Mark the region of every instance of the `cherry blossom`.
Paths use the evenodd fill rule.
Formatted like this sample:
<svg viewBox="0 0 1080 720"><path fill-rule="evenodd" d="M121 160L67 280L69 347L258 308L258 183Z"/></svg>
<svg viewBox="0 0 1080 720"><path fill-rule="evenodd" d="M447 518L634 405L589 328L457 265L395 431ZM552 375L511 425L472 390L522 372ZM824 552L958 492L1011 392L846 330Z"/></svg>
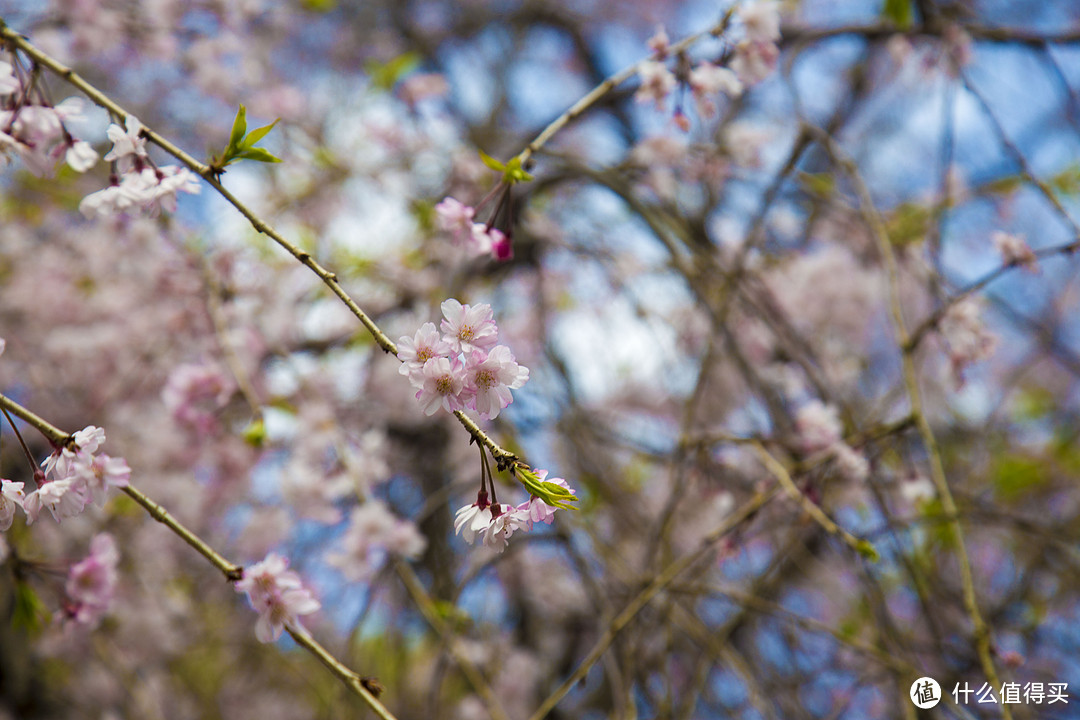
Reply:
<svg viewBox="0 0 1080 720"><path fill-rule="evenodd" d="M107 489L125 487L129 484L131 470L124 458L114 458L104 454L94 456L89 463L79 463L76 467L76 471L84 481L86 488L94 502L100 506L104 505Z"/></svg>
<svg viewBox="0 0 1080 720"><path fill-rule="evenodd" d="M429 360L441 357L448 357L453 350L450 343L442 337L434 323L426 321L417 331L413 337L404 336L399 339L398 346L398 357L402 362L399 373L408 377L415 387L422 388L424 381L423 367Z"/></svg>
<svg viewBox="0 0 1080 720"><path fill-rule="evenodd" d="M11 481L4 479L0 481L0 532L8 530L11 526L15 515L16 507L23 508L25 495L23 489L24 483Z"/></svg>
<svg viewBox="0 0 1080 720"><path fill-rule="evenodd" d="M105 431L99 427L90 425L72 434L71 445L75 446L75 451L66 446L57 449L42 463L46 476L59 478L63 478L72 474L73 466L79 453L85 453L90 456L99 449L105 441Z"/></svg>
<svg viewBox="0 0 1080 720"><path fill-rule="evenodd" d="M517 508L499 503L489 503L487 493L481 490L476 502L461 508L455 514L455 534L459 534L471 546L479 536L484 545L501 553L507 546L509 538L514 531L525 526L528 518Z"/></svg>
<svg viewBox="0 0 1080 720"><path fill-rule="evenodd" d="M15 76L12 65L5 61L0 61L0 96L13 94L18 91L21 85Z"/></svg>
<svg viewBox="0 0 1080 720"><path fill-rule="evenodd" d="M744 85L753 85L765 79L774 72L779 56L779 50L774 43L747 40L743 40L736 45L734 57L731 62L731 68Z"/></svg>
<svg viewBox="0 0 1080 720"><path fill-rule="evenodd" d="M1023 238L1019 236L999 231L995 231L991 236L991 240L996 250L1002 255L1002 259L1006 264L1024 266L1032 270L1036 269L1037 258L1034 253Z"/></svg>
<svg viewBox="0 0 1080 720"><path fill-rule="evenodd" d="M82 479L73 477L47 481L25 498L23 505L30 525L36 521L42 509L47 508L57 522L80 514L91 500L87 487Z"/></svg>
<svg viewBox="0 0 1080 720"><path fill-rule="evenodd" d="M354 581L367 580L382 566L387 556L395 556L410 559L418 558L426 549L427 541L412 522L395 517L384 503L377 500L368 500L351 512L348 528L342 540L343 551L328 555L328 561L341 569L346 578Z"/></svg>
<svg viewBox="0 0 1080 720"><path fill-rule="evenodd" d="M464 204L452 197L446 197L434 207L438 226L441 231L449 233L457 243L464 244L466 240L472 233L475 213L475 209L470 206Z"/></svg>
<svg viewBox="0 0 1080 720"><path fill-rule="evenodd" d="M663 25L659 25L654 34L647 42L647 46L652 51L654 59L661 61L667 58L670 48L670 39Z"/></svg>
<svg viewBox="0 0 1080 720"><path fill-rule="evenodd" d="M641 63L638 70L641 83L640 87L635 94L635 100L642 103L653 102L658 110L663 111L665 107L666 99L677 86L677 80L675 76L663 62L649 60Z"/></svg>
<svg viewBox="0 0 1080 720"><path fill-rule="evenodd" d="M236 590L247 594L250 605L260 615L256 625L256 639L267 644L280 638L286 626L299 626L299 616L311 614L318 610L321 606L308 589L304 588L298 574L288 569L288 560L282 556L272 552L261 561L244 569L242 579L235 583Z"/></svg>
<svg viewBox="0 0 1080 720"><path fill-rule="evenodd" d="M834 406L826 405L818 400L812 400L801 407L797 412L795 418L796 427L803 450L808 453L813 453L830 447L841 440L843 428L839 418L838 410Z"/></svg>
<svg viewBox="0 0 1080 720"><path fill-rule="evenodd" d="M465 383L465 369L458 358L445 358L441 357L428 360L422 370L423 383L416 395L422 410L428 415L432 415L441 407L448 412L464 409L464 400L461 396Z"/></svg>
<svg viewBox="0 0 1080 720"><path fill-rule="evenodd" d="M734 71L704 61L690 71L688 81L700 113L704 117L710 117L716 114L716 106L711 98L720 93L733 97L737 97L743 92L743 86Z"/></svg>
<svg viewBox="0 0 1080 720"><path fill-rule="evenodd" d="M125 120L123 126L113 123L107 129L106 133L108 138L113 144L112 149L104 156L104 160L117 163L118 169L122 172L136 165L137 161L147 157L146 138L142 137L142 123L133 115L129 114Z"/></svg>
<svg viewBox="0 0 1080 720"><path fill-rule="evenodd" d="M487 351L494 347L497 342L498 330L494 320L491 305L479 304L475 306L463 305L457 300L452 298L443 302L441 307L444 318L441 324L442 332L454 351L467 354L479 349Z"/></svg>
<svg viewBox="0 0 1080 720"><path fill-rule="evenodd" d="M119 554L113 537L107 533L100 533L93 538L90 547L90 555L70 568L65 586L66 593L71 604L66 608L66 614L71 621L91 629L98 625L113 603L118 581L117 567L119 560Z"/></svg>
<svg viewBox="0 0 1080 720"><path fill-rule="evenodd" d="M523 386L529 377L529 369L517 364L509 348L499 344L486 353L478 350L473 352L467 366L465 392L468 399L466 403L484 419L493 419L512 402L511 389L517 389Z"/></svg>
<svg viewBox="0 0 1080 720"><path fill-rule="evenodd" d="M780 39L780 18L778 4L771 0L760 0L756 2L748 3L740 6L736 12L742 22L748 39L754 42L774 42Z"/></svg>
<svg viewBox="0 0 1080 720"><path fill-rule="evenodd" d="M958 387L963 385L963 371L970 365L991 356L997 347L997 337L988 331L982 320L980 303L976 299L966 298L949 307L940 323L940 328L947 345L955 382Z"/></svg>

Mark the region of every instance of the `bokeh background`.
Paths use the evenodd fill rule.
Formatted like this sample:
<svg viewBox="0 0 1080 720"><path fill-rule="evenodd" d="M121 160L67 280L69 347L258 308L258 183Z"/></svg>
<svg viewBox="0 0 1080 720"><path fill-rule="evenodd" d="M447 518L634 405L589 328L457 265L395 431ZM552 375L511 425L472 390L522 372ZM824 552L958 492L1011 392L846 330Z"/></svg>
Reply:
<svg viewBox="0 0 1080 720"><path fill-rule="evenodd" d="M501 340L532 373L510 407L485 428L504 446L575 487L580 507L492 552L453 535L453 511L475 500L481 465L467 433L450 415L423 416L397 366L316 277L259 234L208 186L164 216L85 220L77 203L107 183L108 167L39 179L12 161L0 176L0 390L66 430L104 426L108 451L128 459L135 483L237 563L282 551L324 604L304 624L343 660L384 685L383 702L401 718L530 718L607 634L615 638L549 714L553 718L998 718L1002 683L1068 683L1068 702L1009 705L1014 718L1080 718L1080 562L1078 265L1080 169L1080 8L1074 2L784 1L776 70L706 118L684 86L661 108L635 98L636 77L608 94L536 155L532 182L514 186L513 260L468 255L437 228L434 205L448 195L475 204L499 181L477 151L507 160L603 78L650 55L646 42L662 25L673 40L715 26L728 2L418 1L201 2L96 0L0 1L0 17L197 158L224 148L237 104L245 103L252 127L282 118L264 143L283 163L231 165L223 183L327 267L391 338L413 334L450 297L493 305ZM122 495L76 519L12 526L0 572L0 718L341 718L369 712L288 637L273 647L255 642L253 612L207 563ZM120 550L120 586L111 611L96 629L64 621L64 576L100 531L112 533ZM912 680L928 674L946 690L988 682L963 578L965 554L997 677L996 704L947 703L919 712L906 697ZM785 495L760 453L780 462L801 494L864 544L862 554ZM729 64L745 31L737 12L723 34L694 44L688 60ZM387 513L424 535L424 552L406 558L372 529ZM23 451L3 427L0 476L31 482ZM70 127L105 153L107 113L91 108ZM628 603L688 557L693 561L627 618ZM996 232L1024 240L1038 258L1010 264ZM955 515L932 480L939 460L956 504ZM44 78L53 102L78 93L54 76ZM890 304L900 308L911 342L901 349ZM22 427L40 461L49 443ZM526 499L504 476L503 502Z"/></svg>

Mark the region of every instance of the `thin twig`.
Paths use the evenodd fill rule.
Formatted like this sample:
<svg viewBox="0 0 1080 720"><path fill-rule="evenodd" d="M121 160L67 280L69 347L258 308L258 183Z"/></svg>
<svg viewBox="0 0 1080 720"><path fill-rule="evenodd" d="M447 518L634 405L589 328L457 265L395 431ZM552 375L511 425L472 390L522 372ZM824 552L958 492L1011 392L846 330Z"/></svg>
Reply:
<svg viewBox="0 0 1080 720"><path fill-rule="evenodd" d="M784 465L765 449L761 443L753 443L752 447L765 467L779 482L790 498L799 504L808 515L829 534L840 538L850 547L861 555L876 554L871 545L868 541L859 539L833 521L823 510L802 492L797 487Z"/></svg>

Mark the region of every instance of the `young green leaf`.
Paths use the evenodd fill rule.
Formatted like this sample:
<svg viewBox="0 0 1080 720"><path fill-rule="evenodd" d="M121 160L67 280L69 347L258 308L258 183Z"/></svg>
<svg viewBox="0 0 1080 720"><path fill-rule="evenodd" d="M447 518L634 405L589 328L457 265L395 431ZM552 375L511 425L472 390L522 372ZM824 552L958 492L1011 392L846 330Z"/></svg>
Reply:
<svg viewBox="0 0 1080 720"><path fill-rule="evenodd" d="M245 149L235 155L235 159L246 159L268 163L278 163L282 161L263 148L255 147Z"/></svg>
<svg viewBox="0 0 1080 720"><path fill-rule="evenodd" d="M488 167L493 170L501 172L505 171L506 167L503 163L499 161L487 154L483 150L479 150L479 154L483 163Z"/></svg>
<svg viewBox="0 0 1080 720"><path fill-rule="evenodd" d="M231 149L238 148L246 132L246 109L244 105L240 103L232 128L228 145L226 149L226 156Z"/></svg>
<svg viewBox="0 0 1080 720"><path fill-rule="evenodd" d="M256 129L247 135L243 140L241 146L245 148L249 148L252 147L270 132L276 125L280 119L276 119L273 123Z"/></svg>

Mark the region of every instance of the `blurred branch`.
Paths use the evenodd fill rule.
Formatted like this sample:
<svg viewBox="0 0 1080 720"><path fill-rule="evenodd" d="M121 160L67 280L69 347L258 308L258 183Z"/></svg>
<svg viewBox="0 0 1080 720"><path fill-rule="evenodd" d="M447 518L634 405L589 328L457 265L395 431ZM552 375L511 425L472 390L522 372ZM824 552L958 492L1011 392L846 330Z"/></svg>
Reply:
<svg viewBox="0 0 1080 720"><path fill-rule="evenodd" d="M898 264L884 223L875 206L868 187L854 162L846 155L830 135L806 124L824 146L836 164L846 172L854 186L865 222L872 232L889 280L889 307L893 322L895 342L902 356L903 375L911 412L928 456L932 478L946 515L956 518L957 507L946 478L941 454L927 416L923 410L921 390L903 312ZM948 525L956 543L957 554L960 566L964 605L973 625L975 647L984 673L991 686L1000 687L999 677L993 660L990 632L979 609L970 559L966 547L963 530L958 520L954 520ZM1004 720L1011 720L1012 714L1007 704L1001 706Z"/></svg>
<svg viewBox="0 0 1080 720"><path fill-rule="evenodd" d="M365 678L350 669L334 657L302 628L287 625L287 630L294 639L317 658L383 720L397 720L375 696L371 688L377 688L377 682L372 678ZM133 486L129 485L120 489L147 511L150 516L167 527L192 547L223 573L229 582L236 582L242 578L242 566L230 562L194 533L174 518L168 511ZM72 437L0 393L0 405L30 424L55 443L62 445Z"/></svg>

